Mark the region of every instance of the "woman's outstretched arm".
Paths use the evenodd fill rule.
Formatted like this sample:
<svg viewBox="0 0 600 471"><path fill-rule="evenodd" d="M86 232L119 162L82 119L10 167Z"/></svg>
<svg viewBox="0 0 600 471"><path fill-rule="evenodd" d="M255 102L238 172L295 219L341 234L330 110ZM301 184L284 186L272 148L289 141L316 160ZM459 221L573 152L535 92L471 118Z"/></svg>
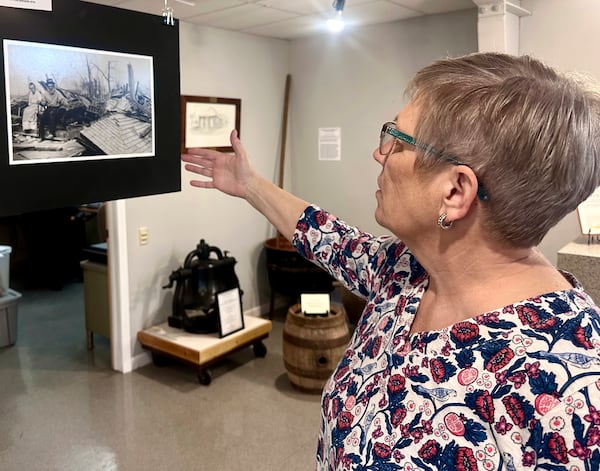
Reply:
<svg viewBox="0 0 600 471"><path fill-rule="evenodd" d="M234 153L229 154L209 149L199 148L190 149L188 153L182 155L186 171L207 177L204 179L190 181L190 185L201 188L214 188L232 196L243 198L267 218L286 239L291 240L298 220L304 209L308 206L307 202L284 190L256 173L250 164L245 150L237 135L237 131L233 130L230 136L230 141L233 147Z"/></svg>

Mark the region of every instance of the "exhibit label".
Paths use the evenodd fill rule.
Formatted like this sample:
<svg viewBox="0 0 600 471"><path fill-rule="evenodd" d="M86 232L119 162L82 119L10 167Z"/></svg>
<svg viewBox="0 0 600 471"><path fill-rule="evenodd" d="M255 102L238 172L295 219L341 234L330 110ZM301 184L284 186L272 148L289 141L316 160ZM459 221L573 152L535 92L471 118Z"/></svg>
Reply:
<svg viewBox="0 0 600 471"><path fill-rule="evenodd" d="M0 0L0 6L4 6L9 7L27 9L34 9L39 10L52 11L52 0Z"/></svg>

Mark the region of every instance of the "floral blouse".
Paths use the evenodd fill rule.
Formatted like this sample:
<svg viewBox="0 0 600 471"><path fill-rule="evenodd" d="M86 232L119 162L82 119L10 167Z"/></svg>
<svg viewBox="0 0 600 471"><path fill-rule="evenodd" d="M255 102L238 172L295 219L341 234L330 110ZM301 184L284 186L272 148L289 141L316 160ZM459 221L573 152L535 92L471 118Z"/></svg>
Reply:
<svg viewBox="0 0 600 471"><path fill-rule="evenodd" d="M428 282L428 275L403 243L392 237L374 237L347 225L316 206L309 206L298 222L293 241L296 248L307 258L322 266L354 292L366 298L367 304L346 351L323 390L321 426L317 450L317 470L367 470L372 471L411 470L545 470L592 471L600 468L600 311L571 274L563 273L573 286L570 290L549 293L479 315L438 331L409 334L410 327Z"/></svg>

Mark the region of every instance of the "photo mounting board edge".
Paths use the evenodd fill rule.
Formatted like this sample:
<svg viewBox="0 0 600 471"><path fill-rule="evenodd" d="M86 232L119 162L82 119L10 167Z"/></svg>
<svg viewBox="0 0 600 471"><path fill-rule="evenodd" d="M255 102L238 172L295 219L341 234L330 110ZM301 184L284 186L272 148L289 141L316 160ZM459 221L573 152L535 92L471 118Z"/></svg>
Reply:
<svg viewBox="0 0 600 471"><path fill-rule="evenodd" d="M53 11L43 11L5 7L0 7L0 43L7 41L31 42L59 47L69 47L118 54L146 56L152 58L153 96L154 153L146 157L87 160L52 161L30 165L9 165L9 145L13 144L12 110L7 81L8 67L5 60L4 47L0 46L0 167L0 217L47 209L75 206L79 204L181 191L180 136L180 86L179 21L173 26L163 25L162 16L143 13L76 0L53 0ZM44 75L63 79L71 74L72 79L76 73L56 66L56 70L47 70ZM47 77L34 77L41 81ZM27 69L28 65L19 64Z"/></svg>

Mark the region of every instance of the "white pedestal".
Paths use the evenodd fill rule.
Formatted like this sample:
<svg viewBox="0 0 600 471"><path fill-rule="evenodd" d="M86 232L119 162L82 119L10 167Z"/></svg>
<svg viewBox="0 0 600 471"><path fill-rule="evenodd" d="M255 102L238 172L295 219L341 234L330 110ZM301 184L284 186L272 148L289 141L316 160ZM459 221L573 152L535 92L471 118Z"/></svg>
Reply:
<svg viewBox="0 0 600 471"><path fill-rule="evenodd" d="M598 305L600 302L600 243L587 244L587 237L582 237L566 245L557 252L557 267L573 274L580 282L583 286L585 290Z"/></svg>

